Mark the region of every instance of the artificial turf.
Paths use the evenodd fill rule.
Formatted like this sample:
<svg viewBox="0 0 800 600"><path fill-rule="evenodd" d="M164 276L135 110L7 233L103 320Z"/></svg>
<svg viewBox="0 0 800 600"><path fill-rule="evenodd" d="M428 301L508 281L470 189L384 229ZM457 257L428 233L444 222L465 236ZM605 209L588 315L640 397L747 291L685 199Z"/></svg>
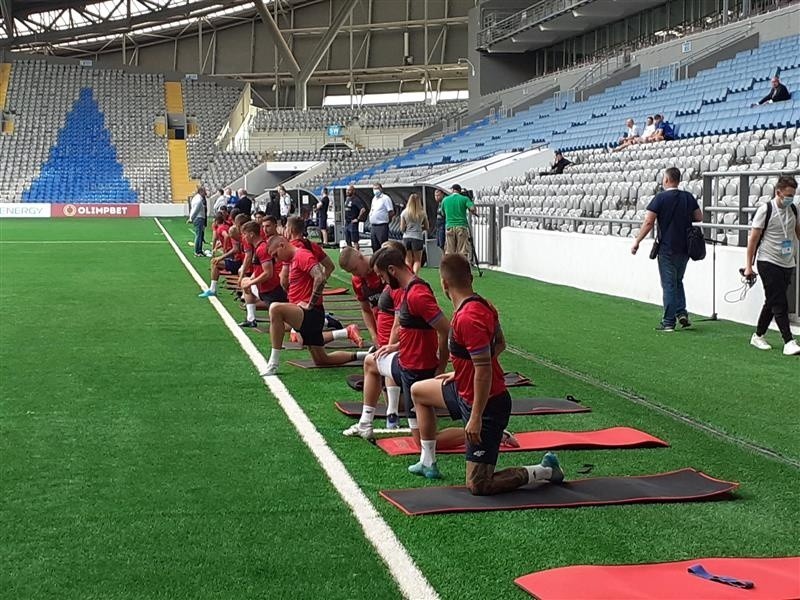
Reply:
<svg viewBox="0 0 800 600"><path fill-rule="evenodd" d="M2 528L0 590L11 589L10 597L397 597L397 590L355 524L235 343L165 242L161 245L122 245L105 247L17 245L0 245L0 306L3 316L0 351L3 398L0 404L0 468L6 501L0 517ZM558 429L580 430L627 424L669 441L671 449L559 452L569 477L583 464L594 464L591 476L651 474L690 466L742 484L734 501L408 517L378 497L380 489L461 483L465 464L460 456L439 456L445 482L425 482L405 472L413 457L390 458L372 445L340 435L353 421L334 410L332 401L358 397L343 381L354 369L306 371L283 365L282 380L410 552L442 598L524 598L512 579L531 571L572 564L670 561L702 556L780 556L796 553L800 529L795 511L800 492L796 470L577 380L506 352L502 366L533 377L537 387L514 390L513 395L575 396L593 408L593 413L511 418L512 430ZM664 339L651 330L658 308L488 271L475 287L498 305L508 340L517 347L629 390L792 457L798 457L797 360L747 348L749 328L721 321ZM150 221L0 222L0 239L160 239ZM187 256L190 232L182 221L165 223ZM502 455L500 466L536 462L542 453ZM268 335L249 332L264 353L269 347ZM242 314L229 295L220 296L237 319ZM423 272L438 291L435 270ZM202 274L208 260L191 258Z"/></svg>

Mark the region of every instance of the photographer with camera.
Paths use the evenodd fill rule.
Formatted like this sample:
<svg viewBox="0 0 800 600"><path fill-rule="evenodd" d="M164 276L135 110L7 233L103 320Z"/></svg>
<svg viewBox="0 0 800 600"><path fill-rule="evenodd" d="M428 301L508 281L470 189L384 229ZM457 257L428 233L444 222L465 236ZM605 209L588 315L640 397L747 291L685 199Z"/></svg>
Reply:
<svg viewBox="0 0 800 600"><path fill-rule="evenodd" d="M788 314L788 291L796 265L797 243L800 238L800 222L797 208L793 203L797 187L796 178L782 175L775 186L775 198L759 207L753 218L751 231L748 240L746 266L741 272L746 279L754 278L753 264L757 254L756 265L764 287L765 301L758 320L756 331L751 338L751 345L760 350L772 350L764 336L774 317L784 342L783 354L789 356L800 355L800 347L791 332Z"/></svg>
<svg viewBox="0 0 800 600"><path fill-rule="evenodd" d="M655 330L662 332L675 332L676 320L684 329L691 326L688 316L683 280L690 255L687 233L693 223L702 221L702 212L695 197L690 193L677 189L682 176L678 168L672 167L665 170L662 183L664 189L654 197L647 208L645 220L631 249L632 254L636 254L642 241L652 230L657 220L659 229L650 258L657 258L663 293L664 312L661 323Z"/></svg>

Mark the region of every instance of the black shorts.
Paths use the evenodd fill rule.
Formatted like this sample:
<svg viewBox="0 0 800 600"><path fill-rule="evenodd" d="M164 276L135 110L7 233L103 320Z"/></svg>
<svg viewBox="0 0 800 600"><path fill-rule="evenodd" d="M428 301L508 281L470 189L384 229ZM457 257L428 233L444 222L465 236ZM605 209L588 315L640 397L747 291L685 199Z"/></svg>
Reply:
<svg viewBox="0 0 800 600"><path fill-rule="evenodd" d="M326 230L327 228L327 215L324 215L318 214L316 222L318 229L322 230Z"/></svg>
<svg viewBox="0 0 800 600"><path fill-rule="evenodd" d="M359 223L347 223L345 226L345 240L347 245L356 244L360 241Z"/></svg>
<svg viewBox="0 0 800 600"><path fill-rule="evenodd" d="M298 331L302 337L304 345L309 346L323 347L325 344L323 336L323 331L325 324L325 316L324 309L320 307L312 309L302 309L304 314L302 325Z"/></svg>
<svg viewBox="0 0 800 600"><path fill-rule="evenodd" d="M424 242L422 239L412 238L404 238L403 241L406 250L415 252L419 252L423 250L424 246Z"/></svg>
<svg viewBox="0 0 800 600"><path fill-rule="evenodd" d="M436 369L414 370L403 369L399 363L399 354L394 357L392 362L391 369L392 378L401 388L403 396L405 400L408 418L416 419L416 414L410 389L414 383L435 377Z"/></svg>
<svg viewBox="0 0 800 600"><path fill-rule="evenodd" d="M260 300L266 303L268 307L272 303L283 303L288 302L288 298L285 289L279 285L275 288L267 292L260 292L259 295Z"/></svg>
<svg viewBox="0 0 800 600"><path fill-rule="evenodd" d="M509 392L505 391L497 396L490 398L483 413L481 435L481 443L474 445L467 441L465 456L467 461L476 463L496 465L504 431L508 424L511 412L512 401ZM442 386L443 395L445 403L453 419L461 418L466 425L471 415L471 405L467 404L458 394L455 381L451 381Z"/></svg>
<svg viewBox="0 0 800 600"><path fill-rule="evenodd" d="M233 274L237 274L242 265L243 262L235 260L231 258L227 258L224 260L224 264L227 271Z"/></svg>

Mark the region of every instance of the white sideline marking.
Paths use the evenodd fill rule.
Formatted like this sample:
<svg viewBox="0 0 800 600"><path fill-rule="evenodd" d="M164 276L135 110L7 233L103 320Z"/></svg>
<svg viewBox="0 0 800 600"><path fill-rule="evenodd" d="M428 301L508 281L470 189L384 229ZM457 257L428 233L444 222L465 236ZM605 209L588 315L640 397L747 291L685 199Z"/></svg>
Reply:
<svg viewBox="0 0 800 600"><path fill-rule="evenodd" d="M56 244L163 244L163 240L114 240L110 241L94 240L48 240L34 241L28 240L24 241L0 240L0 244Z"/></svg>
<svg viewBox="0 0 800 600"><path fill-rule="evenodd" d="M266 386L275 397L302 439L324 470L338 493L350 508L363 530L365 535L386 565L404 597L414 600L438 600L439 596L424 576L392 530L359 487L342 462L329 447L325 440L282 382L277 376L267 376L262 378ZM210 302L259 373L266 371L267 360L216 297L210 297ZM180 249L174 240L156 217L155 222L191 276L204 291L207 287L206 283Z"/></svg>

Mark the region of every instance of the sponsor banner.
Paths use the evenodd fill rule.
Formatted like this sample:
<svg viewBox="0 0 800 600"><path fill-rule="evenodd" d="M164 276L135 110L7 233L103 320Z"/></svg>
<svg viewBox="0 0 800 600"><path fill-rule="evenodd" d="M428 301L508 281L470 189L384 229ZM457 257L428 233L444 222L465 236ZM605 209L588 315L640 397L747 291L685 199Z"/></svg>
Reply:
<svg viewBox="0 0 800 600"><path fill-rule="evenodd" d="M139 204L54 204L52 207L52 217L81 218L99 218L140 217Z"/></svg>
<svg viewBox="0 0 800 600"><path fill-rule="evenodd" d="M51 204L43 203L0 203L0 218L47 218L51 217Z"/></svg>

